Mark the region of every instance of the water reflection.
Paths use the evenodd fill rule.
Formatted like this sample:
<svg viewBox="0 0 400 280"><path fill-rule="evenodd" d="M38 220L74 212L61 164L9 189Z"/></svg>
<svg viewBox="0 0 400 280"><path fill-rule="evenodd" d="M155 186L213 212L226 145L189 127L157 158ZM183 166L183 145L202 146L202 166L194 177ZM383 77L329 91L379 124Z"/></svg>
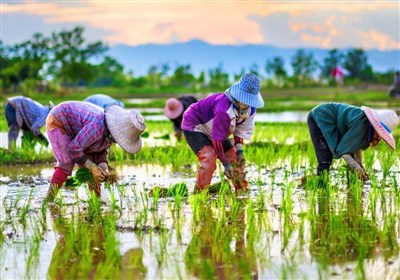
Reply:
<svg viewBox="0 0 400 280"><path fill-rule="evenodd" d="M257 261L255 253L251 246L246 246L246 235L245 208L243 203L239 201L237 212L234 214L235 220L218 220L209 205L205 205L200 217L201 223L191 225L194 229L193 236L187 249L185 255L185 262L187 270L191 272L194 277L202 279L258 279ZM226 216L230 216L229 211Z"/></svg>
<svg viewBox="0 0 400 280"><path fill-rule="evenodd" d="M323 190L318 193L317 209L312 213L311 226L311 231L310 254L317 260L320 265L324 266L334 264L343 264L358 261L355 269L360 270L362 275L365 275L363 262L369 258L377 258L383 251L386 259L398 252L399 245L396 239L396 235L395 224L388 221L384 222L386 228L382 230L378 225L378 221L364 214L362 189L357 186L351 186L346 195L345 204L341 205L336 198L331 197L329 191Z"/></svg>

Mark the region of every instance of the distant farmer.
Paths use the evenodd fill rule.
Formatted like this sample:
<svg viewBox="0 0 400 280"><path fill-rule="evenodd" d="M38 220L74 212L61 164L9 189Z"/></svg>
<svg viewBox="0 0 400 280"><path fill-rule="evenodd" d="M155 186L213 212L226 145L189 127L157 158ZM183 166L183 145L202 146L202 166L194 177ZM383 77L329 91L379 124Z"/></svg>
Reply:
<svg viewBox="0 0 400 280"><path fill-rule="evenodd" d="M214 171L216 170L216 159L218 158L222 163L224 167L224 172L227 178L231 179L236 190L248 188L244 170L245 164L245 160L243 152L243 139L249 140L253 134L256 109L264 106L264 102L260 93L260 80L255 74L247 73L242 76L238 82L234 84L223 93L219 93L211 95L190 106L185 112L183 116L182 128L187 142L193 151L198 156L199 166L195 189L196 191L205 189L210 185ZM233 134L234 138L234 142L228 137Z"/></svg>
<svg viewBox="0 0 400 280"><path fill-rule="evenodd" d="M7 123L9 128L8 137L9 148L14 148L16 145L16 140L21 129L23 130L22 145L25 142L31 142L37 140L46 146L48 145L48 141L44 135L39 131L44 124L47 116L50 110L50 106L44 106L30 98L22 96L15 96L17 97L12 97L7 100L5 108L5 112Z"/></svg>
<svg viewBox="0 0 400 280"><path fill-rule="evenodd" d="M344 71L342 67L338 66L335 66L332 71L332 76L335 80L337 84L337 85L342 86L343 84Z"/></svg>
<svg viewBox="0 0 400 280"><path fill-rule="evenodd" d="M329 170L333 158L337 159L342 158L362 181L368 180L368 175L362 163L362 151L370 147L375 147L382 138L391 149L395 149L395 141L391 133L398 125L399 119L396 113L391 110L376 110L363 106L361 108L346 104L338 103L328 103L317 106L309 113L307 122L311 138L316 154L318 162L317 175Z"/></svg>
<svg viewBox="0 0 400 280"><path fill-rule="evenodd" d="M181 127L183 116L183 114L190 105L198 101L198 100L193 96L186 95L188 96L184 96L177 98L169 98L166 103L164 110L164 112L165 116L173 122L173 127L175 136L180 140L182 135L182 131Z"/></svg>
<svg viewBox="0 0 400 280"><path fill-rule="evenodd" d="M112 97L104 94L96 94L89 96L85 99L82 101L89 102L105 109L109 106L112 105L117 105L123 107L125 107L124 106L123 102Z"/></svg>
<svg viewBox="0 0 400 280"><path fill-rule="evenodd" d="M400 97L400 72L398 71L396 71L394 76L394 80L393 84L389 87L388 92L390 97Z"/></svg>
<svg viewBox="0 0 400 280"><path fill-rule="evenodd" d="M75 163L82 167L88 168L93 175L95 184L89 184L89 188L94 191L99 196L101 195L100 186L101 184L109 174L109 170L107 158L107 151L112 143L117 143L127 152L133 154L137 153L141 148L142 143L140 136L145 129L145 123L141 114L135 109L128 110L116 105L111 105L105 110L87 102L69 101L58 105L51 110L46 122L47 133L57 161L56 167L51 179L47 198L52 199L56 194L63 184L71 174Z"/></svg>

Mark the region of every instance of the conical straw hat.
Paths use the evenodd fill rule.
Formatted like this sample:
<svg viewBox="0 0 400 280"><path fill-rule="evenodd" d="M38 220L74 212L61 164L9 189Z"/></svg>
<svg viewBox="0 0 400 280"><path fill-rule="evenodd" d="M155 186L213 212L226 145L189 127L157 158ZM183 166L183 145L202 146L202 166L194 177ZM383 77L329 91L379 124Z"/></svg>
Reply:
<svg viewBox="0 0 400 280"><path fill-rule="evenodd" d="M108 128L112 136L117 143L127 152L133 154L137 153L141 149L142 143L140 136L146 128L144 119L138 110L134 109L127 110L117 105L110 105L105 111L105 117Z"/></svg>
<svg viewBox="0 0 400 280"><path fill-rule="evenodd" d="M390 148L395 149L395 141L391 133L397 127L399 122L399 118L396 113L392 110L381 110L377 111L368 107L362 106L361 108L365 113L371 124L380 137L388 144Z"/></svg>

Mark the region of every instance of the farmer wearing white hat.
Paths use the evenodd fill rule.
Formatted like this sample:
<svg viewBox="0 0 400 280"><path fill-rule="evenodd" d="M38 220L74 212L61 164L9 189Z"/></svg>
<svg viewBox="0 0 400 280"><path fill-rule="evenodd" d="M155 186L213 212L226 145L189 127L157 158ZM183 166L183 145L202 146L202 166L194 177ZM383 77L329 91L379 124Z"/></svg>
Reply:
<svg viewBox="0 0 400 280"><path fill-rule="evenodd" d="M124 108L124 104L123 102L112 97L108 95L104 94L95 94L89 96L82 101L87 102L88 102L96 105L105 109L109 106L112 105L116 105L120 106Z"/></svg>
<svg viewBox="0 0 400 280"><path fill-rule="evenodd" d="M183 116L182 128L187 142L198 158L199 166L196 183L195 190L201 190L205 189L210 185L214 171L216 170L216 159L218 158L222 163L224 167L224 172L227 178L231 179L236 190L249 188L245 177L244 168L245 160L243 152L243 139L249 140L253 134L256 109L264 106L264 102L260 93L260 80L255 74L247 73L242 76L238 82L234 84L223 93L219 93L211 95L190 106L185 112ZM229 138L233 133L234 143Z"/></svg>
<svg viewBox="0 0 400 280"><path fill-rule="evenodd" d="M186 95L178 98L169 98L166 102L166 104L164 108L164 112L165 116L173 122L174 135L176 136L178 140L180 140L182 135L182 131L181 127L183 116L183 114L190 105L198 101L196 97L190 95Z"/></svg>
<svg viewBox="0 0 400 280"><path fill-rule="evenodd" d="M133 154L137 153L141 148L142 143L140 136L146 127L143 117L137 110L133 109L128 110L116 105L111 105L105 110L91 103L75 101L68 101L60 104L53 108L47 117L46 124L47 133L57 161L56 167L51 179L47 198L52 199L63 184L71 174L75 163L82 167L88 168L92 173L96 184L88 186L99 196L101 195L100 187L101 183L109 174L109 170L107 158L107 152L112 143L116 143L122 147L126 152Z"/></svg>
<svg viewBox="0 0 400 280"><path fill-rule="evenodd" d="M311 138L316 154L318 162L317 175L329 170L333 158L337 159L343 158L349 166L357 175L363 181L368 180L368 176L362 163L362 151L370 147L375 147L382 139L391 149L395 149L395 141L391 133L398 126L399 118L395 112L391 110L376 110L363 106L361 108L346 104L340 103L328 103L317 106L309 113L307 122Z"/></svg>

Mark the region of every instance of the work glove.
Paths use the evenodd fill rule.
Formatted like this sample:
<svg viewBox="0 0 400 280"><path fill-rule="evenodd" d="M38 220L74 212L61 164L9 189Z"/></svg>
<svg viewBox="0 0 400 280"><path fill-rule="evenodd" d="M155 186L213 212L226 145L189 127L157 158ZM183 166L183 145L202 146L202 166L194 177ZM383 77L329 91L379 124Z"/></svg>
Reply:
<svg viewBox="0 0 400 280"><path fill-rule="evenodd" d="M354 171L359 179L363 181L364 182L368 180L369 180L369 176L368 175L365 171L362 166L359 166L355 168Z"/></svg>
<svg viewBox="0 0 400 280"><path fill-rule="evenodd" d="M95 163L88 159L87 159L84 165L84 166L90 170L96 183L102 182L105 180L106 174L103 170L104 169L99 168Z"/></svg>
<svg viewBox="0 0 400 280"><path fill-rule="evenodd" d="M97 166L102 169L104 172L105 176L109 176L109 171L108 164L104 162L101 163Z"/></svg>
<svg viewBox="0 0 400 280"><path fill-rule="evenodd" d="M237 162L240 167L244 168L245 162L245 158L243 152L243 150L237 150L236 153L236 158Z"/></svg>
<svg viewBox="0 0 400 280"><path fill-rule="evenodd" d="M234 171L232 166L229 162L227 163L223 163L224 168L224 172L225 176L229 179L233 179L234 177Z"/></svg>
<svg viewBox="0 0 400 280"><path fill-rule="evenodd" d="M368 175L365 170L362 164L357 162L351 155L347 154L346 154L342 156L342 157L353 171L355 172L358 178L364 182L365 181L369 179Z"/></svg>

